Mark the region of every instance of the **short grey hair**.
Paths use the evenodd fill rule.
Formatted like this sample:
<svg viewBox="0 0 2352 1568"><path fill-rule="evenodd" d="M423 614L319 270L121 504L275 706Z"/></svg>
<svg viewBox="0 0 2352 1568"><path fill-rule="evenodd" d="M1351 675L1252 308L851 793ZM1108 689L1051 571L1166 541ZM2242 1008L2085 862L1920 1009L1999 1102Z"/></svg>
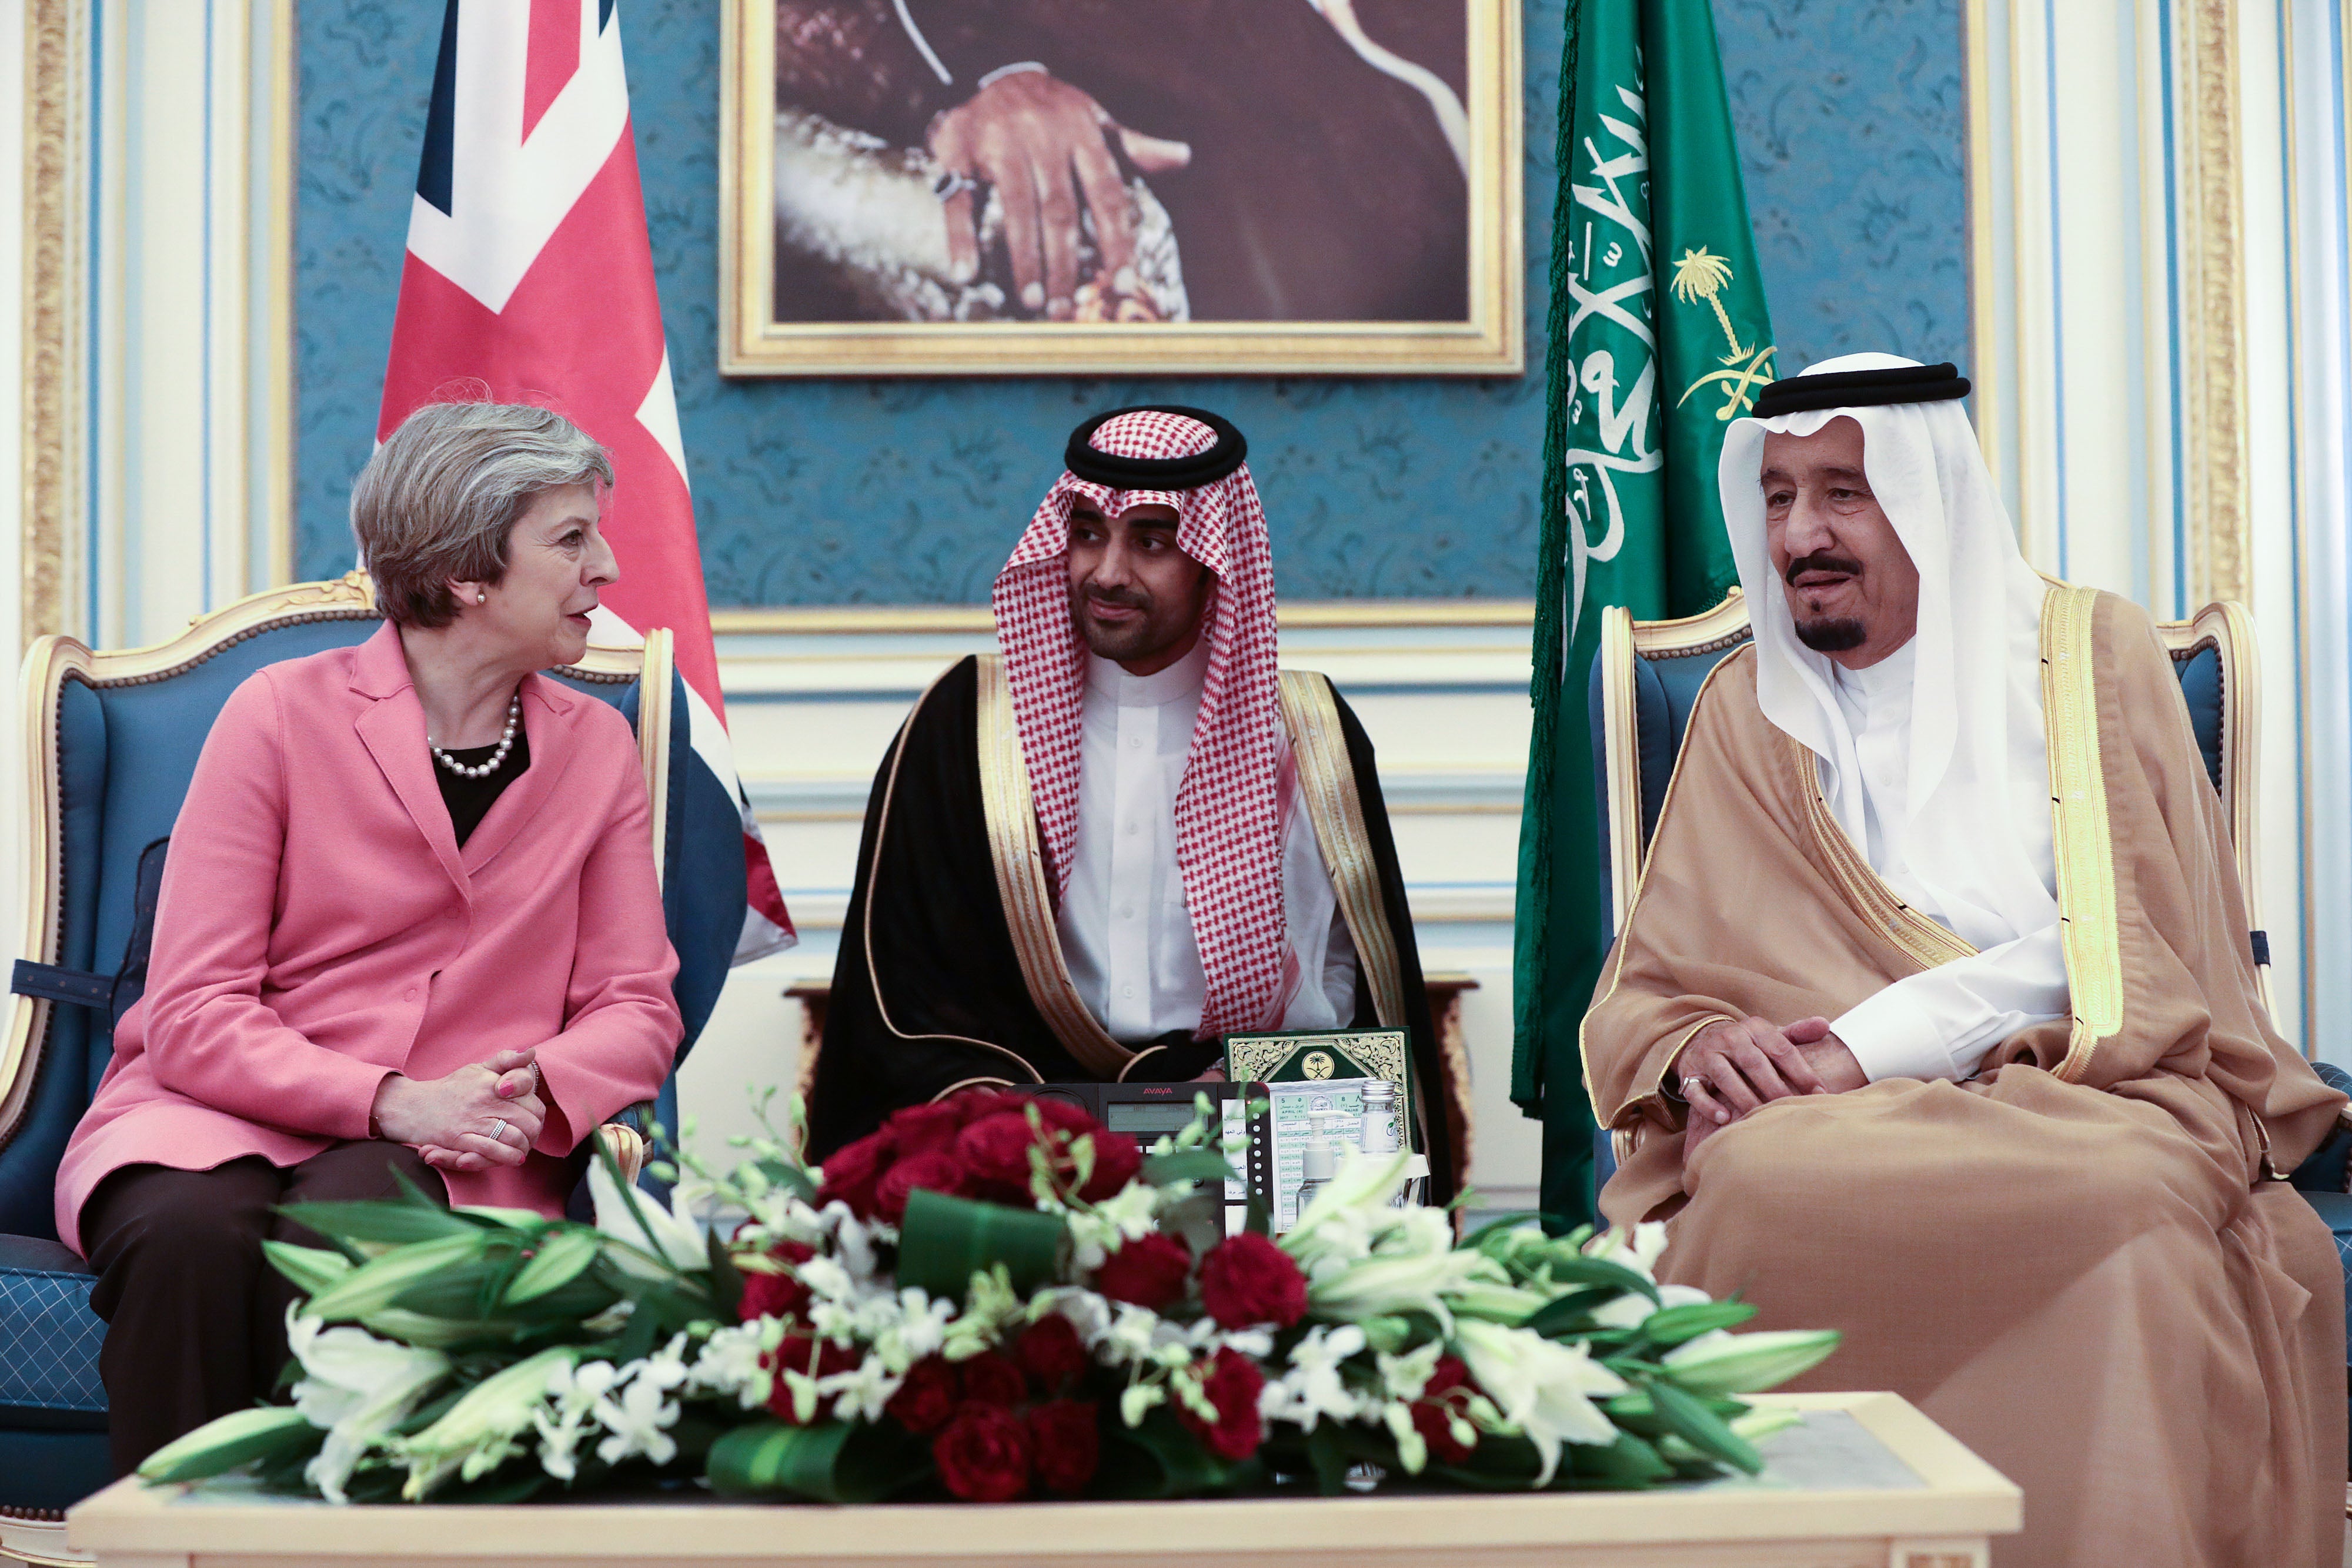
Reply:
<svg viewBox="0 0 2352 1568"><path fill-rule="evenodd" d="M614 474L606 450L561 413L535 405L468 401L429 402L415 410L376 450L354 482L350 502L352 528L383 613L398 624L431 628L448 624L458 612L450 580L501 581L512 526L542 491L576 484L612 486Z"/></svg>

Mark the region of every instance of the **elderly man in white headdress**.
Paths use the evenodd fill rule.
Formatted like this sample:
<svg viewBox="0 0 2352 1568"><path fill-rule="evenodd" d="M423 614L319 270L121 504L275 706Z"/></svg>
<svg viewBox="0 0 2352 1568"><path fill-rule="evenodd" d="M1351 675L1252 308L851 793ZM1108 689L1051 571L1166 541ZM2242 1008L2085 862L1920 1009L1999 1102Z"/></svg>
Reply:
<svg viewBox="0 0 2352 1568"><path fill-rule="evenodd" d="M2000 1564L2336 1564L2344 1539L2334 1497L2346 1463L2343 1283L2328 1231L2280 1177L2323 1139L2342 1105L2265 1014L2226 829L2168 657L2143 611L2115 595L2044 581L2025 564L1958 402L1969 385L1953 369L1873 354L1835 359L1770 387L1726 437L1719 483L1756 639L1717 668L1697 701L1639 893L1583 1030L1594 1106L1634 1147L1600 1199L1611 1222L1670 1221L1662 1277L1754 1301L1765 1324L1840 1327L1847 1342L1810 1383L1900 1391L2026 1489L2025 1533L1996 1548Z"/></svg>

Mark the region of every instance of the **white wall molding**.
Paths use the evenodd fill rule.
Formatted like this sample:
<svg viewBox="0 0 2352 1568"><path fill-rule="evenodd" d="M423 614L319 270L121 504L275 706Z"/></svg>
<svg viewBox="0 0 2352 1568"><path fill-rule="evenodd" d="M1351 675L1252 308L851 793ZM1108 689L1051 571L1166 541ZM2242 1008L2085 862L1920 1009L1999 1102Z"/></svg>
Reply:
<svg viewBox="0 0 2352 1568"><path fill-rule="evenodd" d="M2305 915L2320 899L2316 856L2352 862L2331 808L2311 804L2321 775L2306 744L2306 666L2347 662L2340 633L2327 652L2310 643L2305 622L2326 612L2305 582L2312 554L2305 514L2329 494L2315 441L2341 457L2344 408L2308 406L2325 390L2295 352L2312 340L2295 319L2341 321L2341 0L2287 0L2284 8L2224 0L1974 0L1970 19L1974 299L1979 423L2030 560L2046 572L2126 594L2163 619L2184 619L2211 597L2241 598L2253 612L2263 664L2260 897L2271 943L2279 1026L2294 1040L2305 1037L2306 972L2346 966L2305 963ZM2297 216L2322 194L2323 179L2296 175L2289 141L2327 152L2338 215L2300 240ZM2294 110L2289 74L2327 99L2336 119ZM2298 293L2285 257L2305 267L2338 268ZM2340 955L2352 925L2340 915L2327 954ZM2336 42L2290 54L2296 34ZM2313 290L2340 291L2322 308Z"/></svg>
<svg viewBox="0 0 2352 1568"><path fill-rule="evenodd" d="M159 642L196 615L268 585L284 571L282 520L290 500L289 235L293 0L117 0L99 11L94 52L97 157L92 206L94 476L86 598L75 628L103 646Z"/></svg>

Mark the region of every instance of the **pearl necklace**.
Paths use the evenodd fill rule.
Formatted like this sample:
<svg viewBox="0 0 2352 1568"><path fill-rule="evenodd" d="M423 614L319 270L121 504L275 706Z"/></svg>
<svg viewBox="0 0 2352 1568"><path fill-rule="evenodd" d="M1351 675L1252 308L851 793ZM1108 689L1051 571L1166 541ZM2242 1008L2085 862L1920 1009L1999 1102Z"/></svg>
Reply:
<svg viewBox="0 0 2352 1568"><path fill-rule="evenodd" d="M486 778L498 770L510 753L517 735L520 719L520 691L510 700L503 734L493 754L483 764L470 767L458 763L446 751L428 738L428 747L438 765L456 776L467 779Z"/></svg>

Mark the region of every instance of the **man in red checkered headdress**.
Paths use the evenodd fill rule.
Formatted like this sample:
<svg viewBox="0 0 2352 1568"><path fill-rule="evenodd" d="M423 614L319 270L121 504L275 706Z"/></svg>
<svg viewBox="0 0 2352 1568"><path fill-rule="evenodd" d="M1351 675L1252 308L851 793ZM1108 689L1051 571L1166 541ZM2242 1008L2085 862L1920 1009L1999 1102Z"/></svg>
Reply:
<svg viewBox="0 0 2352 1568"><path fill-rule="evenodd" d="M1412 1053L1414 1144L1429 1155L1437 1194L1453 1187L1454 1115L1369 740L1326 677L1280 670L1267 528L1238 429L1202 410L1145 406L1090 418L1070 438L1066 465L994 584L1000 653L961 660L923 695L883 763L869 805L809 1111L815 1155L871 1130L888 1112L967 1085L1094 1081L1185 1082L1218 1071L1226 1033L1405 1028Z"/></svg>

